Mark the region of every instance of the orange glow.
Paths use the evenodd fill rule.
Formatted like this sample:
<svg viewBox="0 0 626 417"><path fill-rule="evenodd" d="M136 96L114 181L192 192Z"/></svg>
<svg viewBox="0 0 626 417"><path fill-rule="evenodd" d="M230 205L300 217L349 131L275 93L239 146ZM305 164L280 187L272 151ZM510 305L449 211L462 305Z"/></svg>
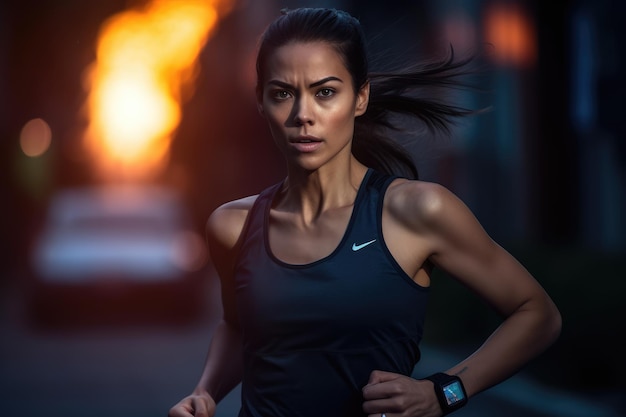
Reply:
<svg viewBox="0 0 626 417"><path fill-rule="evenodd" d="M92 158L98 174L106 180L149 180L158 175L167 165L170 145L181 118L181 103L193 94L194 81L199 71L198 56L221 17L230 11L234 0L152 0L140 7L132 8L111 17L102 25L97 47L97 58L87 71L86 84L88 95L86 106L88 125L83 138L85 147Z"/></svg>
<svg viewBox="0 0 626 417"><path fill-rule="evenodd" d="M494 45L495 49L494 59L499 63L505 65L512 65L520 67L526 67L534 65L536 61L537 51L536 36L534 26L529 16L521 6L509 3L501 4L494 3L487 7L485 15L485 40Z"/></svg>
<svg viewBox="0 0 626 417"><path fill-rule="evenodd" d="M24 154L30 157L36 157L40 156L46 152L50 146L51 142L51 130L47 122L40 118L29 120L22 128L20 135L20 146Z"/></svg>
<svg viewBox="0 0 626 417"><path fill-rule="evenodd" d="M208 255L205 243L202 237L197 233L193 231L182 231L175 237L174 250L172 256L172 261L182 270L190 272L196 271L202 268L206 263L208 259Z"/></svg>

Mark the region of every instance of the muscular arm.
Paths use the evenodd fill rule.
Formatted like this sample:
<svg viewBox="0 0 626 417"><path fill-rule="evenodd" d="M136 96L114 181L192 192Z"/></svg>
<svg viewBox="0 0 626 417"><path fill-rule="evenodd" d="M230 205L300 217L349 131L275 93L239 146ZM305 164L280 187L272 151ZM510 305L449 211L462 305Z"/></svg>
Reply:
<svg viewBox="0 0 626 417"><path fill-rule="evenodd" d="M383 230L390 250L401 266L421 284L428 284L427 264L431 263L447 272L494 308L503 318L502 323L473 354L444 372L461 377L468 395L472 396L507 379L554 342L560 332L561 318L559 311L541 286L519 262L489 237L472 213L457 197L443 187L429 183L402 180L392 184L387 194L383 219ZM434 417L442 415L431 381L415 380L405 376L378 370L371 373L369 383L363 388L364 410L371 415L383 412L414 416Z"/></svg>
<svg viewBox="0 0 626 417"><path fill-rule="evenodd" d="M506 379L516 372L525 364L552 344L560 332L561 318L556 306L541 286L517 260L489 237L472 213L457 197L443 187L434 184L406 183L408 196L405 202L404 213L415 212L418 219L412 221L413 230L423 236L429 244L430 261L450 274L488 303L503 317L503 322L475 353L446 372L462 377L469 395L475 394Z"/></svg>
<svg viewBox="0 0 626 417"><path fill-rule="evenodd" d="M241 381L242 375L241 339L234 306L234 293L232 284L234 264L240 238L248 212L255 197L248 198L225 204L214 211L209 218L206 226L207 240L212 259L221 282L224 315L214 332L209 347L203 371L199 381L192 394L182 400L170 410L170 417L179 417L195 416L199 417L212 416L215 411L215 405Z"/></svg>
<svg viewBox="0 0 626 417"><path fill-rule="evenodd" d="M241 380L242 373L241 354L241 340L238 330L226 321L222 320L217 326L211 339L203 372L194 392L196 394L208 393L216 404L231 391Z"/></svg>

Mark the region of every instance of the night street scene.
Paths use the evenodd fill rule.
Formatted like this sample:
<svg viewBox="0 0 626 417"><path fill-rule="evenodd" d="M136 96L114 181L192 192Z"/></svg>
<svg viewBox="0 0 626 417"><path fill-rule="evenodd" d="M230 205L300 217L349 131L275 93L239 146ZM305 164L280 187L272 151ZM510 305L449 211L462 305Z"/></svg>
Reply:
<svg viewBox="0 0 626 417"><path fill-rule="evenodd" d="M258 36L283 7L333 7L346 10L361 20L382 69L398 54L428 55L448 44L460 55L485 42L493 46L478 91L457 91L462 105L489 109L455 125L450 137L429 137L419 132L406 140L422 178L446 186L466 203L492 238L516 257L550 294L562 314L563 326L558 341L508 380L472 398L454 417L626 417L626 343L623 336L626 307L626 135L623 111L626 31L621 27L626 3L612 1L434 0L340 1L268 0L11 0L0 3L0 154L5 173L0 177L3 199L0 301L0 414L4 416L166 417L170 408L193 390L202 372L210 339L222 314L220 282L206 244L205 227L209 214L223 203L258 193L286 176L285 164L257 107L255 62ZM451 277L435 269L415 379L449 368L476 350L499 324L500 316ZM237 417L242 389L239 385L217 405L216 417Z"/></svg>

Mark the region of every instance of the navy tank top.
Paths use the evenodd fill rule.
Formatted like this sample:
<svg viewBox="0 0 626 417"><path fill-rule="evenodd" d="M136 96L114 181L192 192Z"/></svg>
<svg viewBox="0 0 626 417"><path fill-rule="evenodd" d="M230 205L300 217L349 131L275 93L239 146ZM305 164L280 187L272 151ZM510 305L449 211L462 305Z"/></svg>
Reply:
<svg viewBox="0 0 626 417"><path fill-rule="evenodd" d="M268 188L259 195L250 212L236 266L234 278L236 307L243 340L244 369L240 417L339 417L364 416L362 390L374 369L410 375L420 356L419 345L422 335L428 288L416 284L401 268L391 255L383 239L381 223L383 200L386 189L394 178L369 169L360 185L347 228L338 247L327 257L308 264L294 265L285 263L273 256L268 243L268 230L270 207L280 184Z"/></svg>

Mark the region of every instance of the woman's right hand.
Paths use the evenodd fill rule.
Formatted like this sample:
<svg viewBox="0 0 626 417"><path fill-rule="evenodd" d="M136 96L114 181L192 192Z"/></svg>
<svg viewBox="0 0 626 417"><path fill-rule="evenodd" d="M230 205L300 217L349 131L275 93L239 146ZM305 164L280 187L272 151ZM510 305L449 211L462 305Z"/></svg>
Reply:
<svg viewBox="0 0 626 417"><path fill-rule="evenodd" d="M196 393L192 394L184 398L178 403L171 408L168 414L168 417L213 417L216 410L216 404L212 397L206 392Z"/></svg>

